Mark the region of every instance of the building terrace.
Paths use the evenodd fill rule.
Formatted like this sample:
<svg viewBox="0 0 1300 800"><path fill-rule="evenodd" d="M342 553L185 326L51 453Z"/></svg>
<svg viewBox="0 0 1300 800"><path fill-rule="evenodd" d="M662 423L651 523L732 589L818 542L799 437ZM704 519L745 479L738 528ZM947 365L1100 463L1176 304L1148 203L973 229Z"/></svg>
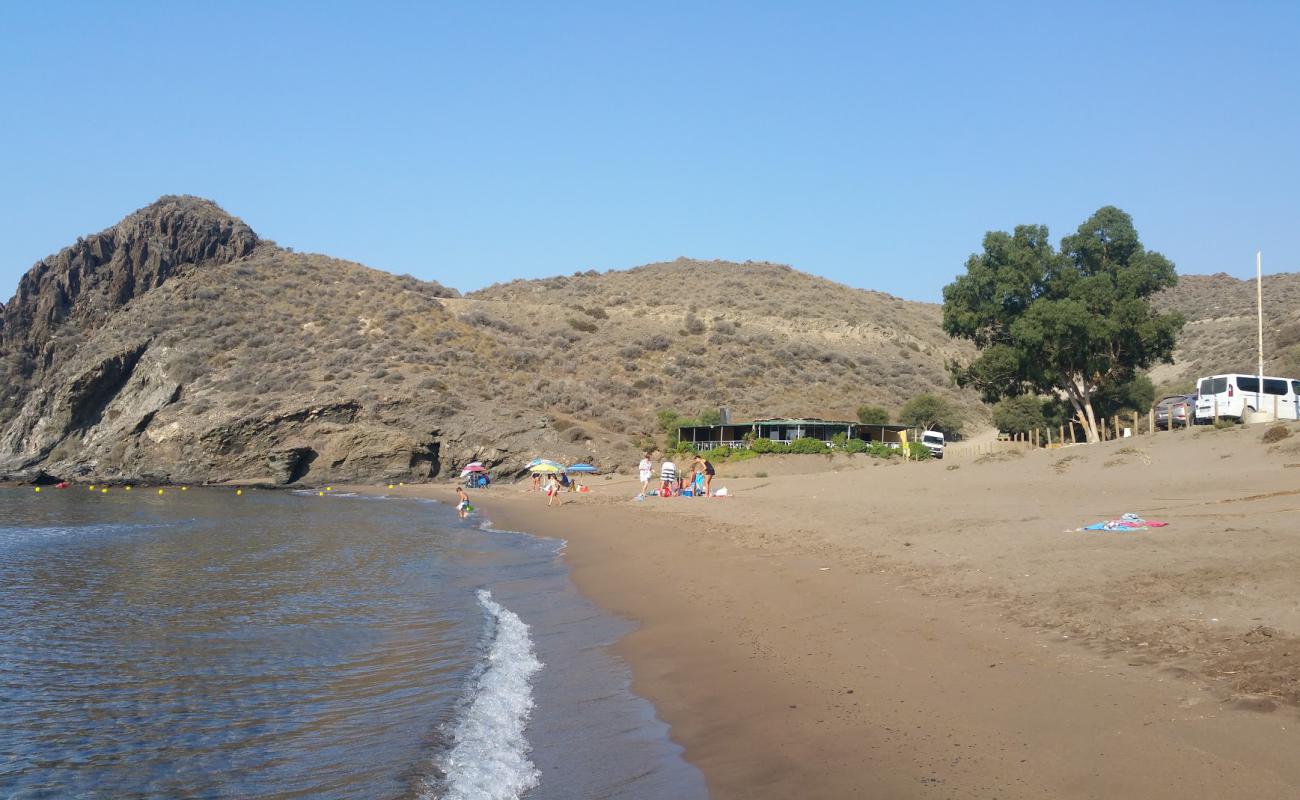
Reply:
<svg viewBox="0 0 1300 800"><path fill-rule="evenodd" d="M764 438L775 442L788 443L801 438L813 438L830 445L836 436L843 435L847 438L889 444L900 444L905 433L910 441L919 440L919 430L912 426L892 424L864 424L859 422L826 420L813 418L795 419L780 418L737 422L729 422L713 425L691 425L678 428L678 443L692 445L698 450L719 447L744 448L749 446L749 441L756 438Z"/></svg>

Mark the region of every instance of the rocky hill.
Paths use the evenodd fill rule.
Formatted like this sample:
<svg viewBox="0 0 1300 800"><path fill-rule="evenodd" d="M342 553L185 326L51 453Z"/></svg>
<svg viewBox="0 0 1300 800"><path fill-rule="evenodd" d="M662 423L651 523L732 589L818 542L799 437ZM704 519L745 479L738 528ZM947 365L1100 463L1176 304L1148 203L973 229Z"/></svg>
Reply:
<svg viewBox="0 0 1300 800"><path fill-rule="evenodd" d="M1256 286L1254 280L1241 280L1221 274L1181 276L1177 285L1156 298L1156 304L1163 310L1178 309L1188 318L1176 348L1174 365L1160 365L1151 372L1156 385L1175 391L1190 390L1197 377L1209 374L1231 372L1254 373L1257 369L1257 321ZM1266 374L1300 378L1300 273L1264 275L1264 337Z"/></svg>
<svg viewBox="0 0 1300 800"><path fill-rule="evenodd" d="M494 286L464 297L445 287L331 258L282 250L209 201L190 197L168 197L34 265L0 316L0 476L169 481L271 480L279 483L357 480L421 480L450 472L477 457L510 472L535 455L596 459L609 468L627 464L655 432L655 412L668 407L687 414L728 406L737 417L780 415L850 417L864 401L894 407L921 390L946 393L981 421L985 413L973 396L950 389L943 363L970 353L941 333L939 307L849 288L775 264L688 261Z"/></svg>

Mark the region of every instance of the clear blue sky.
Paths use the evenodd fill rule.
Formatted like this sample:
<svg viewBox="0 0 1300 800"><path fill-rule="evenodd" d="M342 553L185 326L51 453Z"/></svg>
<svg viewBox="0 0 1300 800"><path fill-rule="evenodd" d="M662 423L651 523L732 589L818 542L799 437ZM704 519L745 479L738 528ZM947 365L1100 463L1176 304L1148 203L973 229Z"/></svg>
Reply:
<svg viewBox="0 0 1300 800"><path fill-rule="evenodd" d="M7 299L32 263L169 192L208 196L278 243L473 289L496 281L633 265L680 256L779 261L836 280L913 299L936 300L989 229L1044 222L1058 240L1102 204L1130 211L1146 244L1171 256L1183 273L1253 274L1253 250L1263 247L1267 272L1300 269L1300 3L896 3L891 10L868 3L124 3L5 3L0 21L0 295Z"/></svg>

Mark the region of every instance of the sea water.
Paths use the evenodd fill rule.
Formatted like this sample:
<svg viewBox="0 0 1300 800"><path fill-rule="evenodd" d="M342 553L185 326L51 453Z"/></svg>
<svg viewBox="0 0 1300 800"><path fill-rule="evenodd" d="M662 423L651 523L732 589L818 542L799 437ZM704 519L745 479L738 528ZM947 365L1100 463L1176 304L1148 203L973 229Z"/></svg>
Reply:
<svg viewBox="0 0 1300 800"><path fill-rule="evenodd" d="M702 798L706 794L699 773L684 761L648 702L630 693L628 671L606 648L629 628L576 594L558 557L562 542L489 529L480 519L460 520L444 505L425 501L213 489L91 492L84 488L0 491L0 798L629 798Z"/></svg>

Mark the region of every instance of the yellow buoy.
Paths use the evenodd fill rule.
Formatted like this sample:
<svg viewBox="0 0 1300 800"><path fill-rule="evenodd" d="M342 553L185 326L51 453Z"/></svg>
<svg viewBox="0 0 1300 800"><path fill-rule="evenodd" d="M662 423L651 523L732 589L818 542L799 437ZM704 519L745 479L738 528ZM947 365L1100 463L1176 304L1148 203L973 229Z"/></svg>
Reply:
<svg viewBox="0 0 1300 800"><path fill-rule="evenodd" d="M90 491L94 491L96 487L94 486L96 485L89 485L89 489Z"/></svg>
<svg viewBox="0 0 1300 800"><path fill-rule="evenodd" d="M399 486L404 486L404 483L399 483Z"/></svg>
<svg viewBox="0 0 1300 800"><path fill-rule="evenodd" d="M388 484L387 488L389 489L393 489L394 488L394 484Z"/></svg>
<svg viewBox="0 0 1300 800"><path fill-rule="evenodd" d="M326 490L327 492L332 491L332 487L326 487Z"/></svg>
<svg viewBox="0 0 1300 800"><path fill-rule="evenodd" d="M236 495L242 495L242 489L238 489L236 492Z"/></svg>
<svg viewBox="0 0 1300 800"><path fill-rule="evenodd" d="M125 487L124 486L125 491L131 491L132 487L129 485Z"/></svg>
<svg viewBox="0 0 1300 800"><path fill-rule="evenodd" d="M42 491L41 488L42 487L35 487L34 491L37 493L39 493Z"/></svg>
<svg viewBox="0 0 1300 800"><path fill-rule="evenodd" d="M159 495L163 495L164 494L164 490L160 488L159 490L158 488L158 493Z"/></svg>
<svg viewBox="0 0 1300 800"><path fill-rule="evenodd" d="M324 492L318 492L318 496L322 497L324 496Z"/></svg>
<svg viewBox="0 0 1300 800"><path fill-rule="evenodd" d="M103 488L99 491L101 491L101 493L106 493L108 492L108 488Z"/></svg>
<svg viewBox="0 0 1300 800"><path fill-rule="evenodd" d="M183 486L182 488L181 486L181 491L187 491L188 489L188 487Z"/></svg>

